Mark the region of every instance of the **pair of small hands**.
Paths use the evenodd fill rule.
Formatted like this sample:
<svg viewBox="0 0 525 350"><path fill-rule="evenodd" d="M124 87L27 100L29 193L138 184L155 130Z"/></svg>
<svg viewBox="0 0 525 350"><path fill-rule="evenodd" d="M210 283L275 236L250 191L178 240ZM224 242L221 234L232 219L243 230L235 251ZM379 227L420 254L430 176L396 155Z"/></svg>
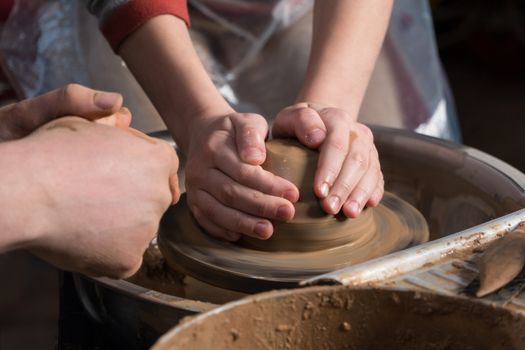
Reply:
<svg viewBox="0 0 525 350"><path fill-rule="evenodd" d="M265 148L264 141L268 133L268 127L264 118L256 114L233 113L226 116L209 118L191 133L186 170L186 186L189 206L199 223L210 234L231 241L238 240L242 234L266 240L273 234L272 220L287 221L294 217L293 203L299 199L298 189L290 182L264 170L261 166L265 159ZM307 147L319 149L320 153L314 185L314 189L326 213L335 214L342 210L347 217L356 218L366 205L376 207L384 194L384 181L371 131L368 127L355 121L348 113L342 110L308 103L298 103L283 110L277 115L272 127L273 137L295 137Z"/></svg>
<svg viewBox="0 0 525 350"><path fill-rule="evenodd" d="M143 252L156 233L160 219L167 207L179 199L179 190L177 174L178 158L173 148L163 141L151 138L130 127L131 114L122 104L122 98L119 94L100 92L73 84L32 99L26 100L0 109L0 140L11 144L24 158L19 165L24 194L12 200L23 223L22 230L31 231L24 235L30 238L19 246L62 268L97 276L101 275L120 278L130 276L141 266Z"/></svg>

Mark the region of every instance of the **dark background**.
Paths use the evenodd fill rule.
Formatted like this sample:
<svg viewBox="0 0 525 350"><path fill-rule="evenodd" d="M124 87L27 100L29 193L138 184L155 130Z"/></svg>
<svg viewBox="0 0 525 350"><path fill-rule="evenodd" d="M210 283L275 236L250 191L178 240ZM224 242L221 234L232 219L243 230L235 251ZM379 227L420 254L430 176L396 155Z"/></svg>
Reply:
<svg viewBox="0 0 525 350"><path fill-rule="evenodd" d="M435 29L441 57L455 100L463 137L464 144L480 149L505 161L525 172L525 158L523 154L525 139L524 135L525 129L525 1L511 0L489 1L463 1L432 1Z"/></svg>

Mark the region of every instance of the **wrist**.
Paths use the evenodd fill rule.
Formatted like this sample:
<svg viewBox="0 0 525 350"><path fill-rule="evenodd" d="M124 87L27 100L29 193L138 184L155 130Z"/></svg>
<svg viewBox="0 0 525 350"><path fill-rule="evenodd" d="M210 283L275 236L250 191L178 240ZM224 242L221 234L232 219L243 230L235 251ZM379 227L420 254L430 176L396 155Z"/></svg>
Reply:
<svg viewBox="0 0 525 350"><path fill-rule="evenodd" d="M324 109L332 108L341 110L345 112L349 116L352 121L356 122L358 118L358 109L347 106L341 105L343 104L333 102L326 99L318 99L314 98L306 99L299 96L295 103L300 106L307 107L315 110L319 112Z"/></svg>
<svg viewBox="0 0 525 350"><path fill-rule="evenodd" d="M160 15L148 21L130 36L121 46L119 52L157 109L182 152L186 154L193 133L211 118L232 113L232 109L216 88L200 60L194 48L186 25L182 20L170 15ZM142 52L149 52L145 57Z"/></svg>
<svg viewBox="0 0 525 350"><path fill-rule="evenodd" d="M187 129L190 135L201 130L204 126L209 124L219 119L236 112L226 101L222 100L223 101L217 101L217 103L204 105L200 105L189 111L189 112L185 119L187 122Z"/></svg>
<svg viewBox="0 0 525 350"><path fill-rule="evenodd" d="M33 242L46 233L48 224L45 212L44 198L37 183L38 171L35 166L35 147L26 139L15 141L0 143L0 166L1 171L0 200L2 207L0 214L0 227L2 233L0 239L0 250L10 250L29 247Z"/></svg>
<svg viewBox="0 0 525 350"><path fill-rule="evenodd" d="M187 155L189 151L191 143L197 140L203 131L207 130L209 125L213 123L217 120L236 112L227 103L226 106L205 106L195 110L188 114L185 120L184 127L180 127L180 125L173 125L171 128L168 122L168 128L170 132L174 137L178 146L185 155Z"/></svg>
<svg viewBox="0 0 525 350"><path fill-rule="evenodd" d="M356 121L362 98L362 94L358 93L348 86L342 84L332 83L329 81L325 81L322 76L315 76L315 78L307 78L296 99L296 102L304 102L332 108L342 109L351 115L354 121Z"/></svg>

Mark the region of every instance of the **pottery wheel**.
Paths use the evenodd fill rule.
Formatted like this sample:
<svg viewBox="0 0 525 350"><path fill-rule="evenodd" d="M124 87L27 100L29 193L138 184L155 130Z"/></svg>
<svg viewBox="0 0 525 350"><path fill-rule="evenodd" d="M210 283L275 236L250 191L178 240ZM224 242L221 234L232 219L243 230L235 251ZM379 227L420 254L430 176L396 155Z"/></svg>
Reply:
<svg viewBox="0 0 525 350"><path fill-rule="evenodd" d="M246 292L257 292L275 288L292 287L302 280L375 258L428 240L428 228L424 218L413 206L387 191L378 207L365 209L358 218L353 219L329 215L323 212L313 192L302 191L312 186L318 152L305 149L292 141L281 141L277 144L269 142L266 168L296 184L301 191L301 200L296 205L296 216L292 221L285 223L274 223L274 235L267 241L246 237L233 243L220 240L208 235L198 224L188 208L184 194L179 203L168 210L160 223L158 240L160 249L171 267L203 281L221 287ZM292 158L281 159L272 151L283 152L291 154ZM296 160L302 160L296 169ZM294 152L290 152L290 147L294 148Z"/></svg>

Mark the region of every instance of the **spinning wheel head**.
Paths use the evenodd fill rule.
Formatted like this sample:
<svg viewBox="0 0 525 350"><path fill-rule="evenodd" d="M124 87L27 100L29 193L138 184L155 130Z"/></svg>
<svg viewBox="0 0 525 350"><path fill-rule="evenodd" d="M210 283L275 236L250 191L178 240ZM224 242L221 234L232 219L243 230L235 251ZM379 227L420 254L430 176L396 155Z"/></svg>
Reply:
<svg viewBox="0 0 525 350"><path fill-rule="evenodd" d="M414 207L392 194L386 193L379 207L365 209L358 218L352 219L325 214L312 190L318 152L310 150L291 140L274 140L267 143L267 159L263 167L293 182L299 188L301 195L300 200L296 205L296 216L288 223L274 223L274 235L266 241L245 237L235 243L221 241L206 234L190 213L184 194L178 204L169 209L161 222L159 233L159 246L170 266L203 281L225 288L247 292L256 292L269 289L295 286L301 280L384 255L428 240L428 228L424 218Z"/></svg>

